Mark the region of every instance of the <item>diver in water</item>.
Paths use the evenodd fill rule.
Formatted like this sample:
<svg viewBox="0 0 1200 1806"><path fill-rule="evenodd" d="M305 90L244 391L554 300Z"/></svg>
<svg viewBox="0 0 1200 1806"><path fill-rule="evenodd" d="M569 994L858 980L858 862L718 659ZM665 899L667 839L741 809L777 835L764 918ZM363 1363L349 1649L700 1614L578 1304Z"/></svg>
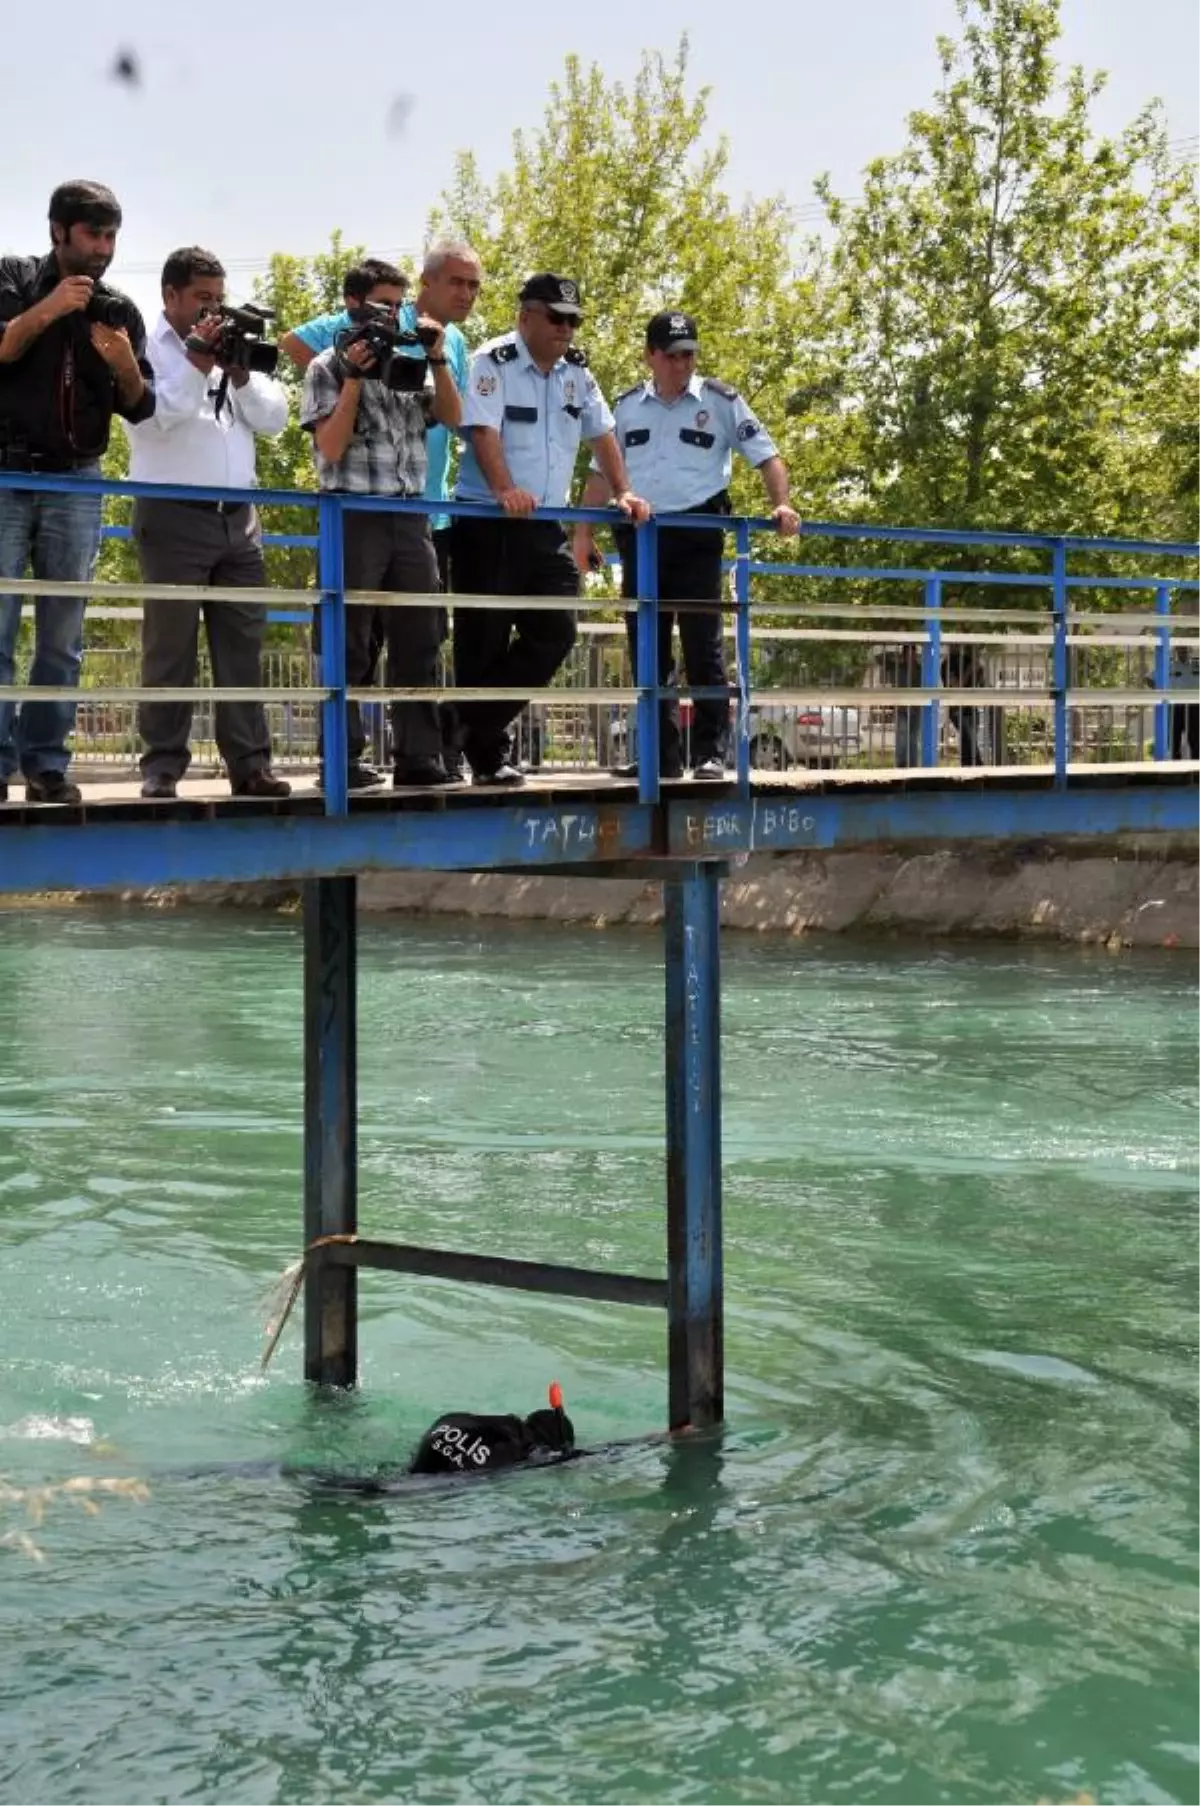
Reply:
<svg viewBox="0 0 1200 1806"><path fill-rule="evenodd" d="M322 1492L373 1497L403 1493L420 1477L468 1477L524 1466L549 1466L572 1460L586 1452L576 1448L574 1427L563 1407L561 1386L555 1381L549 1388L549 1409L540 1409L525 1417L457 1412L443 1413L427 1430L406 1466L368 1475L298 1467L268 1459L210 1463L201 1466L170 1470L172 1478L196 1478L214 1475L239 1475L249 1478L281 1477L315 1487Z"/></svg>
<svg viewBox="0 0 1200 1806"><path fill-rule="evenodd" d="M409 1465L409 1474L475 1474L525 1464L544 1465L570 1459L576 1454L574 1428L563 1408L561 1387L555 1382L549 1389L550 1408L538 1410L523 1419L514 1415L485 1415L463 1412L444 1413L425 1433Z"/></svg>

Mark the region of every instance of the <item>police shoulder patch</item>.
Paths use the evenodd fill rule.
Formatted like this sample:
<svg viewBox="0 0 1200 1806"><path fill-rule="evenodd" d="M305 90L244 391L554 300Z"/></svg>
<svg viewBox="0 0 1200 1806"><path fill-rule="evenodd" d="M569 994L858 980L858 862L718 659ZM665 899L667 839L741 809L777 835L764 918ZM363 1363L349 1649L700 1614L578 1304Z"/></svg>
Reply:
<svg viewBox="0 0 1200 1806"><path fill-rule="evenodd" d="M639 382L617 395L614 400L614 406L641 393L644 387L643 383Z"/></svg>
<svg viewBox="0 0 1200 1806"><path fill-rule="evenodd" d="M708 389L729 400L737 400L738 392L735 387L717 379L709 378L703 378L702 387Z"/></svg>
<svg viewBox="0 0 1200 1806"><path fill-rule="evenodd" d="M490 356L495 363L502 364L517 359L519 352L515 341L510 340L500 342L491 348Z"/></svg>
<svg viewBox="0 0 1200 1806"><path fill-rule="evenodd" d="M564 353L564 357L567 362L577 366L586 367L588 363L587 355L580 347L573 345L568 347Z"/></svg>

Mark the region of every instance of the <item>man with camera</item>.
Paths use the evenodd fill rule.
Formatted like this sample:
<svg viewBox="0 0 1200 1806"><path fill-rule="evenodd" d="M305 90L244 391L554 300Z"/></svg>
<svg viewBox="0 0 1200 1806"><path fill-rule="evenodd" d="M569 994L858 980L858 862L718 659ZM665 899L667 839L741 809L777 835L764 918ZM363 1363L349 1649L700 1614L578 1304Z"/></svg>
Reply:
<svg viewBox="0 0 1200 1806"><path fill-rule="evenodd" d="M482 285L481 264L476 252L462 240L438 240L425 252L416 302L404 301L399 323L413 331L419 316L426 315L444 327L444 348L459 394L466 393L470 356L461 325L473 309ZM384 265L370 257L347 271L343 281L344 310L316 317L282 336L279 346L303 371L317 354L332 347L338 334L352 325L352 313L368 297ZM451 431L435 422L428 427L426 437L427 471L425 497L432 502L448 500ZM433 520L432 531L443 590L448 588L448 520L444 516Z"/></svg>
<svg viewBox="0 0 1200 1806"><path fill-rule="evenodd" d="M144 359L145 329L134 304L101 281L113 258L122 213L113 192L97 182L73 181L56 188L48 206L52 249L47 258L0 258L0 469L28 471L35 485L39 474L98 477L114 411L133 421L149 418L155 405L152 371ZM99 494L38 492L0 488L0 578L20 578L31 564L36 580L90 581L100 543L102 499ZM0 801L7 800L9 781L18 769L24 774L28 802L79 803L82 793L66 776L75 708L72 702L0 702ZM85 599L42 595L36 598L34 654L29 680L32 686L77 686L80 673ZM0 685L15 683L15 653L21 617L21 596L0 594Z"/></svg>
<svg viewBox="0 0 1200 1806"><path fill-rule="evenodd" d="M254 435L276 437L288 422L286 394L272 375L278 353L261 337L269 316L259 310L225 308L225 271L215 255L198 247L184 247L168 256L161 275L163 308L148 347L159 400L152 418L131 428L130 477L139 482L247 489L256 484ZM248 502L139 498L134 507L133 534L144 582L218 588L262 588L266 583L258 512ZM193 689L197 674L199 625L202 612L216 687L261 687L261 650L267 611L261 602L145 600L142 635L142 685ZM273 773L265 708L260 700L216 703L216 738L234 796L284 798L291 786ZM139 710L144 798L172 799L191 759L189 741L193 710L189 701L145 701Z"/></svg>
<svg viewBox="0 0 1200 1806"><path fill-rule="evenodd" d="M420 314L411 330L396 325L405 290L402 275L389 265L375 266L381 272L329 349L316 356L307 367L300 423L311 430L320 489L350 494L418 498L426 486L426 425L458 426L462 405L445 350L442 323ZM379 650L378 625L386 642L388 681L396 687L435 687L444 620L436 601L439 576L426 514L347 511L344 516L344 579L346 588L423 594L430 598L429 606L381 609L354 604L346 609L346 682L356 688L374 683ZM394 785L437 786L451 781L443 760L438 707L433 701L392 704ZM357 703L348 706L349 788L359 790L375 787L380 777L364 760L366 739Z"/></svg>
<svg viewBox="0 0 1200 1806"><path fill-rule="evenodd" d="M419 316L426 315L444 326L444 349L460 396L466 394L471 356L460 326L471 314L483 284L480 258L466 241L445 238L430 245L424 256L416 302L404 300L399 322L412 331ZM371 290L380 263L369 258L348 270L343 279L344 310L310 320L281 337L281 348L303 371L318 353L331 347L337 336L351 325L351 315ZM434 422L427 427L425 499L442 503L449 498L450 449L453 435L444 427ZM449 554L451 522L445 514L435 515L430 522L442 593L450 589ZM453 704L445 703L440 708L443 736L443 757L455 777L461 776L461 757L456 746L457 716ZM448 618L443 614L443 641Z"/></svg>
<svg viewBox="0 0 1200 1806"><path fill-rule="evenodd" d="M520 291L517 327L481 348L472 363L463 423L468 441L455 490L459 501L497 501L503 514L499 519L455 517L452 529L451 556L454 589L461 594L578 597L578 576L561 523L531 519L540 506L566 507L581 439L589 441L623 517L634 523L647 517L648 505L629 490L623 459L613 433L613 417L582 352L572 342L583 311L577 284L547 271L529 278ZM455 679L463 688L530 689L547 685L570 651L577 634L574 611L525 609L516 604L511 611L456 608ZM512 761L510 727L523 704L499 699L460 703L463 745L476 784L519 786L525 779Z"/></svg>
<svg viewBox="0 0 1200 1806"><path fill-rule="evenodd" d="M799 517L789 500L788 471L767 431L737 390L726 382L696 375L697 321L679 310L656 314L646 325L645 358L650 377L616 398L616 430L634 479L643 487L657 515L675 513L723 516L732 512L728 490L734 451L759 471L777 530L787 536L798 532ZM710 608L680 607L678 617L687 679L695 687L724 687L728 682L724 657L721 594L724 534L716 529L682 527L658 533L658 665L661 685L672 682L672 635L676 604L711 603ZM719 781L724 778L730 714L726 696L696 698L691 753L694 778ZM678 704L660 704L660 776L682 778L684 763ZM638 596L634 535L618 526L616 536L622 567L624 596L631 600ZM599 563L591 527L583 522L574 529L575 558L582 571ZM582 501L588 506L602 505L611 491L608 473L600 466L589 476ZM636 675L637 616L628 615L627 630ZM619 776L636 775L636 766L621 768Z"/></svg>

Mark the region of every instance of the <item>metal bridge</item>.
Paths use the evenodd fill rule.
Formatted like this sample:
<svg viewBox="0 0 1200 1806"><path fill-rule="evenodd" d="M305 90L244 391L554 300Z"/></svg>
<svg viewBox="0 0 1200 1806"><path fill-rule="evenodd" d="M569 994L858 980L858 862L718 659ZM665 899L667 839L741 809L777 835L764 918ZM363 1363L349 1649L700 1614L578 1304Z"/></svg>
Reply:
<svg viewBox="0 0 1200 1806"><path fill-rule="evenodd" d="M638 667L631 682L603 658L578 681L511 699L547 711L622 711L622 745L637 752L637 782L620 783L588 757L543 762L522 791L400 790L349 797L346 786L346 703L497 694L453 688L348 690L343 649L346 605L419 606L429 598L345 591L341 527L346 510L426 511L423 505L328 494L179 488L0 473L0 486L249 502L315 512L316 533L267 535L267 544L315 554L315 585L228 592L99 580L85 584L11 579L26 596L86 594L93 623L129 615L146 596L262 602L294 631L319 616L322 657L285 689L196 691L197 700L261 698L321 717L329 781L277 803L227 797L214 785L188 785L177 800L147 802L107 769L77 808L0 804L0 894L125 891L176 884L293 880L303 885L305 985L305 1376L318 1383L351 1385L357 1376L357 1268L364 1266L666 1308L671 1427L719 1421L723 1400L718 883L730 864L752 854L845 846L1195 831L1200 655L1193 544L806 523L804 540L850 547L849 562L787 563L756 559L754 541L771 523L744 516L723 523L733 540L728 602L737 678L729 693L737 758L727 783L659 782L657 701L669 693L657 668L655 573L658 534L713 518L651 522L638 530ZM627 1275L372 1241L358 1233L356 1187L356 876L409 869L659 876L665 889L666 1277ZM82 691L0 685L0 701L54 696L129 715L138 700L194 693L92 682L87 654ZM992 763L947 766L943 761L969 717L993 722ZM816 724L817 770L785 768L789 733L801 718ZM620 604L589 585L580 614L610 623ZM605 511L545 510L563 521L612 519ZM883 722L880 736L849 735L850 717ZM512 607L512 598L470 596L470 607ZM764 747L781 749L769 773L754 769ZM451 503L449 512L489 515L490 508ZM1137 726L1114 739L1115 717Z"/></svg>

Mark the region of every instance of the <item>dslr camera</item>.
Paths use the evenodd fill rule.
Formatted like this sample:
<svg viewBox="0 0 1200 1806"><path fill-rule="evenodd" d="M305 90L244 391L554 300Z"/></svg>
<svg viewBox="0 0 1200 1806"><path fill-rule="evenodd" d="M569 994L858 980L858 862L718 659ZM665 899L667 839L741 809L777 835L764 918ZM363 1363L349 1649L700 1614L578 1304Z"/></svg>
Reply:
<svg viewBox="0 0 1200 1806"><path fill-rule="evenodd" d="M88 299L84 312L84 318L114 330L132 331L135 311L125 297L104 289L97 285Z"/></svg>
<svg viewBox="0 0 1200 1806"><path fill-rule="evenodd" d="M242 369L254 373L273 375L277 367L279 354L278 346L264 338L268 324L274 317L273 311L249 304L239 307L224 305L205 311L201 319L222 318L222 329L211 343L192 331L184 341L187 349L201 355L212 356L223 369Z"/></svg>
<svg viewBox="0 0 1200 1806"><path fill-rule="evenodd" d="M400 329L396 324L390 306L377 302L364 302L351 311L352 325L338 334L335 343L340 374L381 381L391 390L402 393L418 393L424 388L428 367L425 355L411 356L407 348L419 346L426 350L437 342L437 331L419 327L414 331ZM371 368L365 370L346 363L343 353L355 343L365 344L376 360Z"/></svg>

